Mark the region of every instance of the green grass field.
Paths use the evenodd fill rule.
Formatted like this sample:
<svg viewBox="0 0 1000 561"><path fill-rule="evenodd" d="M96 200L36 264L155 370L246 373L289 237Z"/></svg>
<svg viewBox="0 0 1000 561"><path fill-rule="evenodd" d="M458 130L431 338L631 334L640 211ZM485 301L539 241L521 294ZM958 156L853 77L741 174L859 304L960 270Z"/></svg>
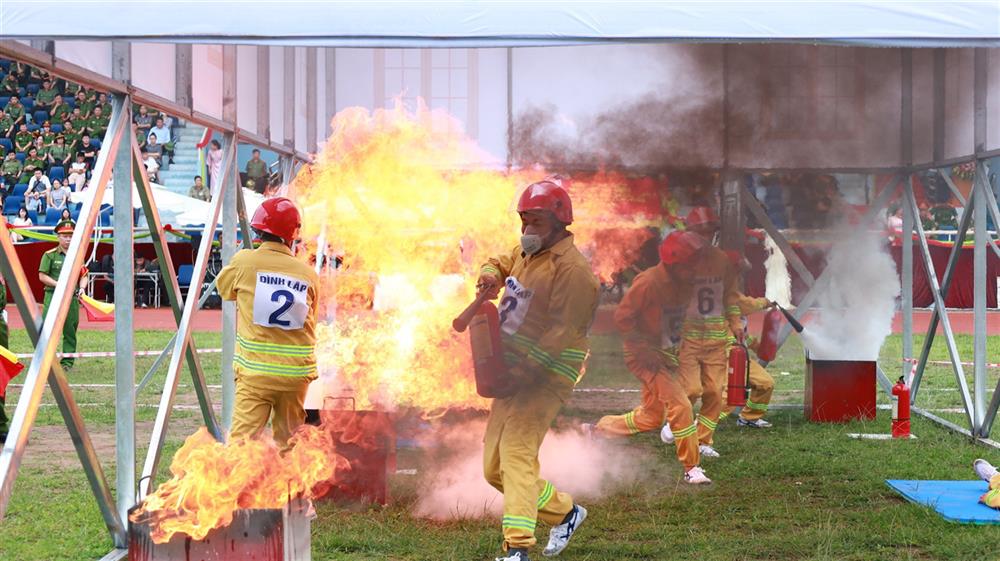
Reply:
<svg viewBox="0 0 1000 561"><path fill-rule="evenodd" d="M798 409L776 409L768 417L776 426L768 431L737 430L732 419L723 422L715 440L724 457L703 462L715 485L694 489L684 486L674 454L651 433L623 442L621 451L641 460L640 476L585 504L591 515L561 559L602 561L623 559L794 560L1000 559L1000 527L957 526L898 498L883 484L885 478L972 479L971 460L984 456L1000 463L1000 451L978 445L919 417L912 421L916 441L882 443L848 439L847 432L888 432L888 411L880 411L876 422L841 425L805 423ZM0 561L99 560L112 547L50 392L46 393L5 521L0 522ZM498 554L500 521L493 518L440 522L417 519L411 513L421 481L402 474L391 479L393 501L388 507L346 508L320 502L313 526L312 556L317 560L483 560ZM71 383L95 385L74 391L103 460L109 481L114 485L113 387L113 361L85 358L70 374ZM581 388L638 388L638 384L624 368L616 336L594 337L592 359ZM919 404L957 422L964 418L950 366L934 367L927 371ZM803 383L802 348L793 336L769 369L778 384L774 403L801 404ZM580 393L564 409L561 423L592 421L603 414L622 411L636 403L638 393ZM196 402L185 376L168 440L163 469L178 446L198 425ZM147 439L163 379L162 371L138 397L139 443ZM901 338L893 335L884 345L881 364L892 378L900 371ZM111 350L113 333L81 332L80 350ZM163 348L171 332L138 332L136 349ZM205 355L202 360L211 384L218 384L219 355ZM194 340L202 348L219 346L219 333L197 333ZM16 353L31 350L24 332L13 332L11 346ZM989 338L988 358L1000 358L1000 335ZM931 360L948 360L944 344L935 342ZM959 350L971 357L971 336L958 337ZM8 391L8 414L12 413L20 388ZM150 365L152 358L137 359L138 379ZM399 467L409 467L420 458L401 454ZM990 387L994 386L1000 371L992 370ZM548 529L539 528L538 537L543 540Z"/></svg>

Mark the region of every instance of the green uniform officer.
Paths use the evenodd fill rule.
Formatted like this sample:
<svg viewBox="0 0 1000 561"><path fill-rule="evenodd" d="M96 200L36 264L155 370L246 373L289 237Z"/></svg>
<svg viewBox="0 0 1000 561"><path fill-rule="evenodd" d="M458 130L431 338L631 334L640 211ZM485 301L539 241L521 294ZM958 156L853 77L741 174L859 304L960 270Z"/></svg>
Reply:
<svg viewBox="0 0 1000 561"><path fill-rule="evenodd" d="M71 220L64 220L56 226L55 231L58 237L58 246L44 253L39 266L39 279L45 286L43 316L47 314L57 282L66 258L66 252L69 247L76 224ZM71 301L63 329L63 354L75 353L77 349L77 331L79 320L79 301L75 294ZM59 362L65 370L73 366L74 358L65 357ZM80 277L80 287L82 288L87 279L84 275Z"/></svg>
<svg viewBox="0 0 1000 561"><path fill-rule="evenodd" d="M6 316L4 311L7 303L6 298L6 288L2 276L0 276L0 346L9 348L8 326L6 320ZM4 397L0 395L0 446L2 446L6 438L8 429L8 421L4 409Z"/></svg>

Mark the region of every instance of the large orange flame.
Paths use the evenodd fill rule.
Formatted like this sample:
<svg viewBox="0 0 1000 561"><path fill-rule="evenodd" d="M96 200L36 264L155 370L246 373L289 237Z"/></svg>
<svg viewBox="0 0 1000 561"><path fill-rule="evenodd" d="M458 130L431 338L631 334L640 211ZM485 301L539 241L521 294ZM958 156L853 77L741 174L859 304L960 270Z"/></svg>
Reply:
<svg viewBox="0 0 1000 561"><path fill-rule="evenodd" d="M197 540L204 539L212 529L229 525L237 509L281 508L292 497L311 498L313 489L320 483L333 479L338 470L350 469L347 461L338 455L330 431L307 425L300 428L289 440L289 449L282 454L271 439L241 439L226 445L219 443L203 427L189 437L175 455L170 468L172 478L158 487L132 515L133 521L149 522L151 529L151 537L155 543L166 543L174 534L183 533Z"/></svg>

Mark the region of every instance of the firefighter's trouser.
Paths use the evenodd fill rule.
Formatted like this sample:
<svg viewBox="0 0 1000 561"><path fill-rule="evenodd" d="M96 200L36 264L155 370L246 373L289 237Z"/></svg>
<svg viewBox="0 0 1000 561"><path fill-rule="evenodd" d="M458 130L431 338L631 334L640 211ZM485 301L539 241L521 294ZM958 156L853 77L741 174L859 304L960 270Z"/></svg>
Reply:
<svg viewBox="0 0 1000 561"><path fill-rule="evenodd" d="M679 460L686 470L698 465L700 461L692 405L685 386L676 369L672 371L664 366L655 372L645 368L630 353L626 352L625 365L643 383L641 404L631 411L622 415L609 415L600 419L595 427L601 434L618 435L630 435L652 430L659 430L667 419L675 436L676 451Z"/></svg>
<svg viewBox="0 0 1000 561"><path fill-rule="evenodd" d="M77 349L77 335L79 319L79 299L74 295L71 300L62 332L62 352L65 354L76 353ZM45 290L43 304L43 318L47 315L54 291L50 290ZM74 362L74 358L62 358L59 363L65 368L69 368L73 366Z"/></svg>
<svg viewBox="0 0 1000 561"><path fill-rule="evenodd" d="M995 508L1000 508L1000 473L992 477L989 482L989 491L980 497L980 501L988 506Z"/></svg>
<svg viewBox="0 0 1000 561"><path fill-rule="evenodd" d="M680 351L678 373L692 405L700 398L701 408L697 417L697 439L699 444L712 445L714 432L723 408L723 385L726 381L728 361L726 341L685 338L682 342Z"/></svg>
<svg viewBox="0 0 1000 561"><path fill-rule="evenodd" d="M298 388L287 390L265 389L248 384L244 378L237 377L234 409L230 439L245 437L255 438L266 425L269 418L271 419L274 441L280 446L284 447L292 433L305 421L304 401L309 382L304 379Z"/></svg>
<svg viewBox="0 0 1000 561"><path fill-rule="evenodd" d="M573 507L573 499L568 493L557 491L551 482L539 478L538 452L548 430L564 403L572 395L573 385L569 381L550 373L539 373L535 379L526 384L510 397L493 400L484 439L484 474L487 482L505 495L502 526L504 540L506 548L529 548L536 543L534 532L538 518L551 525L560 524Z"/></svg>

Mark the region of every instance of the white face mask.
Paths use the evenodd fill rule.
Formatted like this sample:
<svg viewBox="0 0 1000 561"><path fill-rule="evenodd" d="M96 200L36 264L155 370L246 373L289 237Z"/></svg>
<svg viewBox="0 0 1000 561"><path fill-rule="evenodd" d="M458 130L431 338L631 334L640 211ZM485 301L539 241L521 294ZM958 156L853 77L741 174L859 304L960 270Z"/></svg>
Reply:
<svg viewBox="0 0 1000 561"><path fill-rule="evenodd" d="M520 242L523 252L528 255L533 255L542 249L543 241L542 237L536 234L522 234Z"/></svg>

